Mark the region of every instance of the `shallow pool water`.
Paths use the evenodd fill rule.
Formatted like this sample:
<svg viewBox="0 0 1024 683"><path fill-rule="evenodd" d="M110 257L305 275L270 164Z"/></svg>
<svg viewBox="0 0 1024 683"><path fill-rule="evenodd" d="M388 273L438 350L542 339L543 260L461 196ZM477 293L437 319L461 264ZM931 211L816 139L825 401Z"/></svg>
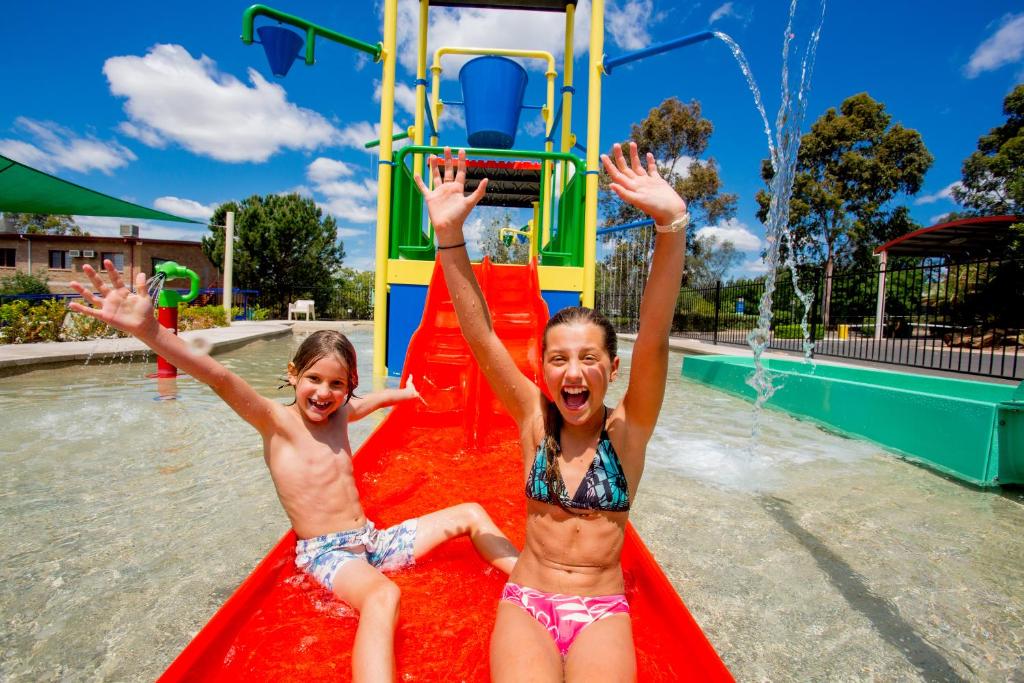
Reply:
<svg viewBox="0 0 1024 683"><path fill-rule="evenodd" d="M751 405L676 376L683 356L673 355L665 408L648 452L647 468L632 520L738 680L1010 680L1024 663L1024 502L1018 492L983 492L960 485L861 442L842 438L779 414L765 414L757 447L750 448ZM259 437L207 388L188 378L178 381L178 400L159 402L148 362L92 362L89 366L37 371L0 379L0 408L5 428L0 452L0 681L148 680L158 675L288 528L263 462ZM299 337L257 342L217 357L265 394L287 400L291 392L276 387ZM359 354L361 377L369 384L371 338L358 332L351 335ZM370 420L350 425L356 447L377 422ZM628 346L622 375L612 390L622 391L628 380Z"/></svg>

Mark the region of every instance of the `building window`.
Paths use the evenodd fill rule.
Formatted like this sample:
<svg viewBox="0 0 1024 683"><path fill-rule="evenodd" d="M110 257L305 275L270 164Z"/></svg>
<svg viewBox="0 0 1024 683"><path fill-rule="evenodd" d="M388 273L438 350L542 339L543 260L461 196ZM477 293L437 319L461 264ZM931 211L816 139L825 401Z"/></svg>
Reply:
<svg viewBox="0 0 1024 683"><path fill-rule="evenodd" d="M172 259L163 258L159 257L151 257L151 266L150 273L152 274L156 273L156 268L160 265L167 262L171 261Z"/></svg>
<svg viewBox="0 0 1024 683"><path fill-rule="evenodd" d="M0 249L0 267L7 267L11 268L15 267L16 257L16 249L10 248Z"/></svg>
<svg viewBox="0 0 1024 683"><path fill-rule="evenodd" d="M49 250L49 267L52 269L71 269L71 259L67 250Z"/></svg>
<svg viewBox="0 0 1024 683"><path fill-rule="evenodd" d="M110 260L113 264L116 270L123 272L124 270L124 254L121 252L101 252L101 264L106 260Z"/></svg>

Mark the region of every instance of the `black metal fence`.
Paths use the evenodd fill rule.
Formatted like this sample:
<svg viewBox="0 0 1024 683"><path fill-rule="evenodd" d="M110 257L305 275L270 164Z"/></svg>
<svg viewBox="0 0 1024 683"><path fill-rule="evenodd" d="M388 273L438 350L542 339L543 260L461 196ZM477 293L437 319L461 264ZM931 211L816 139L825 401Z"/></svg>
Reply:
<svg viewBox="0 0 1024 683"><path fill-rule="evenodd" d="M836 273L827 278L820 269L801 272L798 283L808 294L807 339L814 339L813 355L836 357L1010 379L1024 379L1024 259L1005 259L964 263L935 262L878 270ZM672 333L713 343L744 344L757 324L759 302L766 288L763 281L682 290ZM803 350L805 307L795 291L788 271L778 274L773 300L769 349L797 351ZM624 296L615 317L621 331L635 330L637 310L629 296Z"/></svg>
<svg viewBox="0 0 1024 683"><path fill-rule="evenodd" d="M371 279L366 282L353 282L341 287L327 288L289 288L277 294L262 294L256 297L256 304L267 311L271 319L287 319L288 305L299 300L313 300L316 319L325 320L369 320L373 318L373 284Z"/></svg>

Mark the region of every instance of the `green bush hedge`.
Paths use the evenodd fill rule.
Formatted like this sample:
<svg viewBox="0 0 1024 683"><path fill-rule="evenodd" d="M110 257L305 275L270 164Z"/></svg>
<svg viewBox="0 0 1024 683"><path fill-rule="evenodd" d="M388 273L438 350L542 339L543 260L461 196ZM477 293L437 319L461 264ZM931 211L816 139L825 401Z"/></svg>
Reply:
<svg viewBox="0 0 1024 683"><path fill-rule="evenodd" d="M196 306L180 305L179 310L179 319L178 323L179 331L188 331L206 329L214 327L223 327L229 325L223 306L212 305L202 306Z"/></svg>
<svg viewBox="0 0 1024 683"><path fill-rule="evenodd" d="M64 300L51 299L30 303L22 299L0 305L0 344L72 341L112 337L123 337L127 335L90 316L70 313ZM221 306L207 306L195 307L181 306L179 310L179 331L204 329L227 325L225 313Z"/></svg>
<svg viewBox="0 0 1024 683"><path fill-rule="evenodd" d="M787 324L776 326L773 331L775 339L804 339L804 334L800 324ZM815 328L815 340L823 339L824 335L824 329L820 325Z"/></svg>

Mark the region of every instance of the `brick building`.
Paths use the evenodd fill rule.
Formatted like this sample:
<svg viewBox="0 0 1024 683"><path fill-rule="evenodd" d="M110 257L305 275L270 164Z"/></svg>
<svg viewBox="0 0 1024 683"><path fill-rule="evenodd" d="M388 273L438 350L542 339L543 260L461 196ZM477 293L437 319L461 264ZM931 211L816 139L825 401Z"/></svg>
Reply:
<svg viewBox="0 0 1024 683"><path fill-rule="evenodd" d="M164 261L173 261L198 273L202 287L221 287L219 272L202 252L199 242L152 239L143 238L136 234L117 237L90 237L0 232L0 278L11 275L17 270L36 275L45 274L49 288L54 293L72 292L68 284L71 280L83 280L82 265L88 264L99 270L104 258L109 258L129 283L139 271L152 274L155 266ZM171 281L171 287L188 287L186 281Z"/></svg>

